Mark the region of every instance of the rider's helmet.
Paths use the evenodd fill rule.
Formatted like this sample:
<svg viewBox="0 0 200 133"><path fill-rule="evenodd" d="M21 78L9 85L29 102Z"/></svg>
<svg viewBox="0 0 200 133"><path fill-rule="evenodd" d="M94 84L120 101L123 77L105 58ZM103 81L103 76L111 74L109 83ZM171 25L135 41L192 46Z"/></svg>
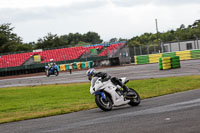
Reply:
<svg viewBox="0 0 200 133"><path fill-rule="evenodd" d="M89 69L86 73L86 75L87 75L89 80L91 80L94 75L96 72L97 71L93 68Z"/></svg>
<svg viewBox="0 0 200 133"><path fill-rule="evenodd" d="M53 59L50 59L50 62L53 62Z"/></svg>
<svg viewBox="0 0 200 133"><path fill-rule="evenodd" d="M51 66L55 63L53 63L53 59L50 59L50 64Z"/></svg>

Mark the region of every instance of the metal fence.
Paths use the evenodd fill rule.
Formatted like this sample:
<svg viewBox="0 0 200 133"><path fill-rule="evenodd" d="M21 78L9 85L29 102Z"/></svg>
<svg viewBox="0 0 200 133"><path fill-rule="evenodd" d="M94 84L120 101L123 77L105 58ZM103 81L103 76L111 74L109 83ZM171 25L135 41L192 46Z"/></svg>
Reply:
<svg viewBox="0 0 200 133"><path fill-rule="evenodd" d="M153 45L155 46L137 46L129 47L131 57L134 56L140 55L153 54L160 53L161 51L160 46Z"/></svg>
<svg viewBox="0 0 200 133"><path fill-rule="evenodd" d="M152 54L168 52L183 51L185 50L200 49L200 40L188 40L184 41L168 42L161 42L160 44L150 45L152 46L147 45L143 46L137 46L129 47L131 56L143 55Z"/></svg>

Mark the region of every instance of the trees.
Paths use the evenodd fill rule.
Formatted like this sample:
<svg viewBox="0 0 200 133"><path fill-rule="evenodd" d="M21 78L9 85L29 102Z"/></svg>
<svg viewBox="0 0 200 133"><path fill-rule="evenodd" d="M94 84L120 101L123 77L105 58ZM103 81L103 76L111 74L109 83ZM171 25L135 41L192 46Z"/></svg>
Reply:
<svg viewBox="0 0 200 133"><path fill-rule="evenodd" d="M17 36L17 34L13 33L13 31L14 27L11 27L11 24L7 23L9 24L1 24L0 27L0 53L14 52L19 51L25 51L35 49L42 49L58 47L70 47L87 45L92 44L98 44L103 42L103 41L98 34L98 33L90 31L84 34L76 33L71 33L59 36L56 34L49 33L45 36L42 38L38 38L37 42L23 43L21 37ZM174 30L168 30L167 32L149 33L145 33L139 36L135 36L128 40L127 39L117 38L111 38L108 42L128 41L128 45L131 46L136 46L159 45L161 41L164 42L175 41L180 40L180 41L200 38L200 20L196 20L193 24L186 26L184 24L180 25L180 27Z"/></svg>
<svg viewBox="0 0 200 133"><path fill-rule="evenodd" d="M38 49L39 48L43 49L46 48L63 47L70 47L86 45L92 44L101 43L102 41L99 36L98 33L92 32L86 32L88 33L81 35L83 34L77 33L70 33L67 35L57 36L56 34L48 33L48 35L42 38L38 39L37 43L36 43L34 48Z"/></svg>
<svg viewBox="0 0 200 133"><path fill-rule="evenodd" d="M67 35L58 36L57 34L48 33L47 35L42 38L38 38L37 42L24 43L22 42L22 38L17 36L17 34L13 33L14 26L12 28L10 23L6 23L8 24L4 24L0 25L0 53L4 53L20 51L27 51L35 49L44 49L60 47L68 47L72 46L72 47L77 45L78 46L86 45L98 43L102 43L103 40L101 40L99 35L97 34L99 33L89 31L85 34L75 33L76 34L70 33Z"/></svg>
<svg viewBox="0 0 200 133"><path fill-rule="evenodd" d="M115 42L126 41L127 41L127 39L119 38L119 39L115 37L113 39L112 37L109 41L109 43Z"/></svg>
<svg viewBox="0 0 200 133"><path fill-rule="evenodd" d="M89 31L88 33L87 31L87 33L83 35L83 41L87 43L96 44L102 43L104 41L102 40L101 40L99 35L97 34L99 33Z"/></svg>
<svg viewBox="0 0 200 133"><path fill-rule="evenodd" d="M34 47L36 49L44 49L58 47L67 45L66 44L66 42L65 42L58 37L57 34L48 33L48 35L42 38L39 38L37 42Z"/></svg>
<svg viewBox="0 0 200 133"><path fill-rule="evenodd" d="M139 46L146 45L158 44L160 41L165 42L175 41L179 40L179 41L195 39L196 38L200 38L200 20L196 20L193 24L186 27L184 24L180 25L180 27L175 30L169 30L166 32L160 33L159 31L158 36L160 37L157 37L157 33L153 34L154 33L145 33L139 36L134 37L129 40L128 43L129 46L136 46L141 45Z"/></svg>
<svg viewBox="0 0 200 133"><path fill-rule="evenodd" d="M15 51L22 50L17 47L20 47L18 46L23 47L22 39L21 38L16 35L18 34L13 33L13 29L15 28L9 26L12 25L8 23L6 24L1 24L0 27L0 53L17 52Z"/></svg>

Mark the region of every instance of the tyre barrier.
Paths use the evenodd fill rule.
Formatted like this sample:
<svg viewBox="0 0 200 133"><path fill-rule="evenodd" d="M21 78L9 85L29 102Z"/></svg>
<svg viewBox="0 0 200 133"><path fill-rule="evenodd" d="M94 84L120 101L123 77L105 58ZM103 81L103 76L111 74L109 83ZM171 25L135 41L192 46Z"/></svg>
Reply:
<svg viewBox="0 0 200 133"><path fill-rule="evenodd" d="M180 58L182 58L178 56L175 56L171 57L171 67L174 68L180 68L181 67L180 64ZM186 59L186 58L185 57L185 59Z"/></svg>
<svg viewBox="0 0 200 133"><path fill-rule="evenodd" d="M159 70L164 70L171 69L171 57L160 57L159 60Z"/></svg>
<svg viewBox="0 0 200 133"><path fill-rule="evenodd" d="M169 57L176 56L176 52L170 52L168 53L164 53L163 52L162 57Z"/></svg>
<svg viewBox="0 0 200 133"><path fill-rule="evenodd" d="M176 51L176 56L179 56L180 58L180 60L190 60L191 59L191 55L190 51L178 51L177 53Z"/></svg>
<svg viewBox="0 0 200 133"><path fill-rule="evenodd" d="M200 50L192 50L190 52L192 60L193 59L200 59Z"/></svg>
<svg viewBox="0 0 200 133"><path fill-rule="evenodd" d="M179 59L176 61L185 60L196 59L200 59L200 50L187 50L183 51L171 52L166 53L150 54L148 55L134 56L135 62L135 64L144 64L153 63L157 63L159 62L159 58L164 57L170 57L179 56ZM173 62L174 62L173 60L177 60L172 58L172 63ZM167 63L166 61L165 63Z"/></svg>
<svg viewBox="0 0 200 133"><path fill-rule="evenodd" d="M81 70L79 69L85 69L94 67L93 66L93 61L88 61L86 62L75 62L68 64L62 64L58 65L58 71L63 71L72 70L73 68L73 70L77 69Z"/></svg>
<svg viewBox="0 0 200 133"><path fill-rule="evenodd" d="M159 62L159 58L162 57L162 54L150 54L149 57L149 63L158 63Z"/></svg>
<svg viewBox="0 0 200 133"><path fill-rule="evenodd" d="M159 66L159 70L164 70L171 69L180 68L181 67L180 64L180 57L178 56L174 56L170 57L165 57L159 58L159 64L158 62Z"/></svg>
<svg viewBox="0 0 200 133"><path fill-rule="evenodd" d="M65 64L61 64L63 65L59 65L60 69L60 71L66 71L66 67ZM59 69L58 68L58 70L59 70Z"/></svg>
<svg viewBox="0 0 200 133"><path fill-rule="evenodd" d="M149 64L149 55L145 55L141 56L135 56L135 60L136 62L134 63L139 64Z"/></svg>

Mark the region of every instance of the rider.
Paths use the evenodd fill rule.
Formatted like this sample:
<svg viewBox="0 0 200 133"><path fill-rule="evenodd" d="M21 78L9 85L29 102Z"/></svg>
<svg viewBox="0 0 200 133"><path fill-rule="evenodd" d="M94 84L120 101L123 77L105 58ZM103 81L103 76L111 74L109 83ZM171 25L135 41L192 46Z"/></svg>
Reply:
<svg viewBox="0 0 200 133"><path fill-rule="evenodd" d="M53 66L57 65L56 64L53 59L50 59L50 63L48 65L49 69Z"/></svg>
<svg viewBox="0 0 200 133"><path fill-rule="evenodd" d="M122 83L118 78L114 77L112 77L108 74L104 72L95 72L97 71L93 68L89 69L86 73L86 76L87 74L89 80L90 80L94 77L100 77L102 78L102 82L109 81L107 80L111 79L111 82L114 84L116 84L122 87L127 97L128 96L136 96L134 95L136 94L131 91L130 90L127 86L124 86L126 85Z"/></svg>

